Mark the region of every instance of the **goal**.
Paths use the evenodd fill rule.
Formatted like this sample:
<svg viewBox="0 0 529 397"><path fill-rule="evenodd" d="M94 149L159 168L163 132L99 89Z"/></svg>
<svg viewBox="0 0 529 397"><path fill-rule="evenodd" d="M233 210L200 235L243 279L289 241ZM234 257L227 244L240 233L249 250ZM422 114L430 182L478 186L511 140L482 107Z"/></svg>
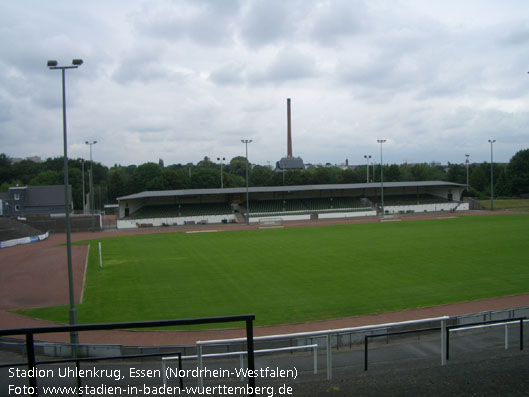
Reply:
<svg viewBox="0 0 529 397"><path fill-rule="evenodd" d="M283 220L280 218L262 218L260 219L259 220L259 228L279 228L283 227Z"/></svg>

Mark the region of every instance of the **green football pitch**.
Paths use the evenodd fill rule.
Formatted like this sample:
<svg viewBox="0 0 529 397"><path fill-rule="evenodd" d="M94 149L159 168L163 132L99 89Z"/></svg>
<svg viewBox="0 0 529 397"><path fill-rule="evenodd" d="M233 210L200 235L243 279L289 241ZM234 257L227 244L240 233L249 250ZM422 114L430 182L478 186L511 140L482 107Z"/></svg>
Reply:
<svg viewBox="0 0 529 397"><path fill-rule="evenodd" d="M310 321L428 306L529 292L529 215L495 215L429 220L341 225L192 234L182 233L150 234L90 240L91 247L83 303L77 306L79 323L153 320L255 313L257 325L264 325ZM36 317L68 323L68 307L30 309L23 312ZM98 241L102 242L103 268L99 268Z"/></svg>

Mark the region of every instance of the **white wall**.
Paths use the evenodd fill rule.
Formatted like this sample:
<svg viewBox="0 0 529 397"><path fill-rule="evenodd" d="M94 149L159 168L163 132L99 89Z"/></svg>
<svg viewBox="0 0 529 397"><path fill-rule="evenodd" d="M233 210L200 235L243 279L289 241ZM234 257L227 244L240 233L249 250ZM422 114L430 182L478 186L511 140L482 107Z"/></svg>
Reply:
<svg viewBox="0 0 529 397"><path fill-rule="evenodd" d="M390 214L394 214L412 212L418 213L427 212L439 212L444 211L448 212L453 210L460 211L464 211L469 210L469 204L467 203L450 202L450 203L427 204L417 205L386 206L384 208L385 212Z"/></svg>
<svg viewBox="0 0 529 397"><path fill-rule="evenodd" d="M369 211L360 211L345 213L320 213L319 215L319 219L325 219L346 218L362 217L371 216L376 216L377 214L375 210L371 210Z"/></svg>
<svg viewBox="0 0 529 397"><path fill-rule="evenodd" d="M231 223L231 222L235 221L235 216L230 214L231 215L220 215L198 216L181 217L161 218L130 219L117 221L117 229L138 228L140 224L151 225L154 227L169 226L183 225L190 222L201 223L201 222L210 223L221 223L224 219Z"/></svg>
<svg viewBox="0 0 529 397"><path fill-rule="evenodd" d="M339 212L321 213L318 214L318 219L338 219L359 217L372 216L376 216L376 210L372 210L370 211ZM310 214L284 215L277 215L277 213L272 216L266 216L250 217L250 223L258 223L262 219L280 219L284 221L310 220Z"/></svg>

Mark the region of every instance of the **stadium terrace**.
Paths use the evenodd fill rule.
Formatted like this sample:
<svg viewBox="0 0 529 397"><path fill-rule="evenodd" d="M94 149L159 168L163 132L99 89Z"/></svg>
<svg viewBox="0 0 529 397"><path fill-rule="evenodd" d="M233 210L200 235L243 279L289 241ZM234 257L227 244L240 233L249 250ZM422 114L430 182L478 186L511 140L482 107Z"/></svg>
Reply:
<svg viewBox="0 0 529 397"><path fill-rule="evenodd" d="M393 214L451 211L463 211L469 209L469 203L462 201L462 193L468 187L465 185L440 181L425 181L421 182L384 182L383 197L380 183L286 186L266 187L248 187L248 201L245 187L216 189L198 189L155 191L146 191L118 198L119 205L118 228L122 229L129 228L219 223L257 223L273 220L290 221L362 217Z"/></svg>

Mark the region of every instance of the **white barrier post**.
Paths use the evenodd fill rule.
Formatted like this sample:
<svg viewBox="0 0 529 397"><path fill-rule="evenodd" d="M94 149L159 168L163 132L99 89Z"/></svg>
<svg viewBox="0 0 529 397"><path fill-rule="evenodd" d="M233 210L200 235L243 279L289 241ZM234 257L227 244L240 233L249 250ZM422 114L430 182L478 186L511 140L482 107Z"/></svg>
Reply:
<svg viewBox="0 0 529 397"><path fill-rule="evenodd" d="M444 366L446 365L446 320L442 319L444 320L441 320L441 365Z"/></svg>
<svg viewBox="0 0 529 397"><path fill-rule="evenodd" d="M198 364L199 370L198 383L199 387L203 388L203 384L202 371L203 367L202 356L202 345L199 344L197 347L198 347L197 354Z"/></svg>
<svg viewBox="0 0 529 397"><path fill-rule="evenodd" d="M101 269L102 267L102 251L101 242L99 242L99 265Z"/></svg>
<svg viewBox="0 0 529 397"><path fill-rule="evenodd" d="M331 380L332 378L332 352L331 339L331 335L329 332L326 336L327 348L327 380Z"/></svg>
<svg viewBox="0 0 529 397"><path fill-rule="evenodd" d="M505 350L508 350L509 341L508 330L508 326L509 325L505 324Z"/></svg>
<svg viewBox="0 0 529 397"><path fill-rule="evenodd" d="M314 369L314 374L317 374L317 346L315 347L313 347L313 353Z"/></svg>
<svg viewBox="0 0 529 397"><path fill-rule="evenodd" d="M242 352L239 356L240 366L241 370L240 375L240 381L243 382L244 380L243 372L244 368L244 363L243 356Z"/></svg>

